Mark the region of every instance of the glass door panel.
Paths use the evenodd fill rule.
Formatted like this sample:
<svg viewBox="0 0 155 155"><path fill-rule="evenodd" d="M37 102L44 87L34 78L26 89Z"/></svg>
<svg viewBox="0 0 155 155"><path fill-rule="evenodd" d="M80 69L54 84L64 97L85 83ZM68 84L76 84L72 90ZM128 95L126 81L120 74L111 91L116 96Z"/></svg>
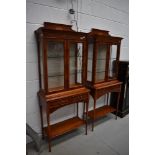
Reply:
<svg viewBox="0 0 155 155"><path fill-rule="evenodd" d="M117 78L116 77L116 72L113 66L115 66L112 64L116 61L117 53L117 45L112 45L110 49L110 55L109 66L109 70L108 75L109 79Z"/></svg>
<svg viewBox="0 0 155 155"><path fill-rule="evenodd" d="M93 57L93 43L89 43L88 46L88 56L87 69L87 79L88 81L92 81L92 71Z"/></svg>
<svg viewBox="0 0 155 155"><path fill-rule="evenodd" d="M54 91L64 89L64 43L59 41L49 41L48 44L47 57L48 73L48 85L49 91Z"/></svg>
<svg viewBox="0 0 155 155"><path fill-rule="evenodd" d="M105 77L106 65L106 60L107 46L103 44L99 44L98 47L97 51L97 55L96 70L96 82L104 81Z"/></svg>
<svg viewBox="0 0 155 155"><path fill-rule="evenodd" d="M81 43L70 43L69 48L70 46L69 53L69 77L70 81L69 82L69 86L70 88L73 87L77 86L82 84L82 69L83 53L83 44Z"/></svg>

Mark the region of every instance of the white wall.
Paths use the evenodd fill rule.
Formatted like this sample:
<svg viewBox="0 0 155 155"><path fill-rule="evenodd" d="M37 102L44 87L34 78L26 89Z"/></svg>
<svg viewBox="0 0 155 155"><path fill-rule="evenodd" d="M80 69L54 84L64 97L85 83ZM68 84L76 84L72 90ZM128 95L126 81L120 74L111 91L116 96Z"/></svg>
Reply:
<svg viewBox="0 0 155 155"><path fill-rule="evenodd" d="M68 11L71 7L71 0L27 0L27 9L26 26L27 30L26 35L26 66L27 64L26 73L27 77L26 78L27 90L26 99L27 97L26 106L27 106L26 113L27 123L33 127L39 134L40 132L40 119L37 95L36 95L39 87L37 63L37 55L36 42L34 32L38 27L42 26L43 22L47 21L48 22L68 24L72 24L71 23L72 16L68 14ZM73 0L73 6L76 11L78 7L78 15L76 12L76 18L78 21L78 26L80 31L89 32L91 28L96 28L100 29L109 30L110 34L122 37L124 38L122 42L120 59L124 60L124 59L128 60L129 50L129 38L128 40L129 32L128 33L129 25L129 4L128 0L77 0ZM53 114L53 123L67 118L74 114L75 107L72 105L59 110ZM102 97L99 102L103 101Z"/></svg>

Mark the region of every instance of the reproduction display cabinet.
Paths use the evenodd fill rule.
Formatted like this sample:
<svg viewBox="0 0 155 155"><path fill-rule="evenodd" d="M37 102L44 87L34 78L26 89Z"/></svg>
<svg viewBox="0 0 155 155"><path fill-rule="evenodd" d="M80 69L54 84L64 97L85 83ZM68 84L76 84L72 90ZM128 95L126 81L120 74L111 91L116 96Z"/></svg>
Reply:
<svg viewBox="0 0 155 155"><path fill-rule="evenodd" d="M90 93L93 98L94 101L93 110L89 111L88 114L89 117L92 121L92 132L94 128L94 120L101 117L106 115L107 114L112 112L116 112L116 118L117 120L118 103L120 95L121 89L121 82L117 80L118 68L118 64L120 53L120 47L122 38L118 37L114 37L110 35L108 31L100 30L96 29L92 29L92 31L87 35L88 53L88 62L87 67L88 65L87 74L87 88L91 89L90 90ZM109 105L109 96L111 92L119 93L118 94L117 103L117 107L115 108ZM106 104L99 108L96 108L96 100L103 96L104 94L106 97ZM112 65L113 61L116 61L116 68L115 73L112 69Z"/></svg>
<svg viewBox="0 0 155 155"><path fill-rule="evenodd" d="M51 139L55 137L63 134L81 126L85 124L86 126L86 135L87 133L87 119L89 96L89 90L83 86L86 84L87 76L87 53L86 34L81 32L76 32L71 29L71 25L56 24L52 23L45 22L44 26L35 31L38 49L38 59L39 77L39 81L40 89L38 93L40 110L41 121L42 131L42 136L47 135L49 146L49 151L51 151ZM75 117L69 119L55 124L51 124L52 117L50 117L51 114L60 108L71 104L76 104L77 109L77 113ZM83 113L87 113L85 119L79 117L78 106L79 102L83 102ZM43 117L44 113L46 117L46 121L44 121Z"/></svg>

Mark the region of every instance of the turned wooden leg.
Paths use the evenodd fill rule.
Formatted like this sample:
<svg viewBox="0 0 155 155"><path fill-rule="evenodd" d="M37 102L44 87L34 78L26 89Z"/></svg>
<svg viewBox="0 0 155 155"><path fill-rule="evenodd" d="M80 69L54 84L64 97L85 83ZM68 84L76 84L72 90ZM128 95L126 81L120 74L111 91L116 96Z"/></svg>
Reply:
<svg viewBox="0 0 155 155"><path fill-rule="evenodd" d="M96 103L96 99L94 99L94 106L93 113L92 126L92 131L94 131L94 127L95 115Z"/></svg>
<svg viewBox="0 0 155 155"><path fill-rule="evenodd" d="M87 134L88 128L87 130L88 126L88 109L89 101L88 101L83 104L86 104L86 136Z"/></svg>
<svg viewBox="0 0 155 155"><path fill-rule="evenodd" d="M119 105L120 95L121 92L118 92L117 102L116 115L116 119L117 121L118 109Z"/></svg>

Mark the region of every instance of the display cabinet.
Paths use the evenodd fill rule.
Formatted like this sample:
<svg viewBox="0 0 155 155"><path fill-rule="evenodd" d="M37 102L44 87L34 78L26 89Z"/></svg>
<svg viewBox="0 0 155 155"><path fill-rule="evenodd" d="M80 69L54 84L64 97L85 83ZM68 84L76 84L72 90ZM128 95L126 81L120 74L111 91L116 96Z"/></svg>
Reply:
<svg viewBox="0 0 155 155"><path fill-rule="evenodd" d="M109 105L109 96L111 92L115 92L118 93L118 99L116 100L120 100L119 99L121 88L121 82L117 81L118 65L117 66L116 64L116 69L114 72L112 69L112 62L115 60L117 65L119 59L120 53L120 46L122 38L118 37L114 37L110 35L108 31L100 30L96 29L92 29L92 31L87 35L88 53L88 64L87 75L88 73L87 80L87 86L90 90L90 93L94 100L94 105L92 110L88 112L88 115L92 121L92 131L94 128L94 120L103 116L111 112L112 112L116 111L116 118L117 120L117 108L115 108ZM102 95L106 95L106 104L100 108L96 108L96 102Z"/></svg>
<svg viewBox="0 0 155 155"><path fill-rule="evenodd" d="M83 86L86 84L87 72L87 59L86 38L86 34L81 32L76 32L71 29L71 25L56 24L52 23L45 22L44 26L35 31L37 41L38 49L38 57L39 79L39 83L40 89L38 93L40 110L41 117L42 135L47 135L49 144L49 151L51 151L51 139L57 136L61 135L74 129L79 127L84 124L86 125L86 135L87 133L87 118L89 95L89 90ZM55 124L51 124L51 119L50 115L58 109L71 104L76 104L77 112L76 116L67 120ZM86 113L86 119L79 117L78 106L79 102L83 102L84 106L84 113ZM43 118L44 113L46 114L47 126Z"/></svg>

